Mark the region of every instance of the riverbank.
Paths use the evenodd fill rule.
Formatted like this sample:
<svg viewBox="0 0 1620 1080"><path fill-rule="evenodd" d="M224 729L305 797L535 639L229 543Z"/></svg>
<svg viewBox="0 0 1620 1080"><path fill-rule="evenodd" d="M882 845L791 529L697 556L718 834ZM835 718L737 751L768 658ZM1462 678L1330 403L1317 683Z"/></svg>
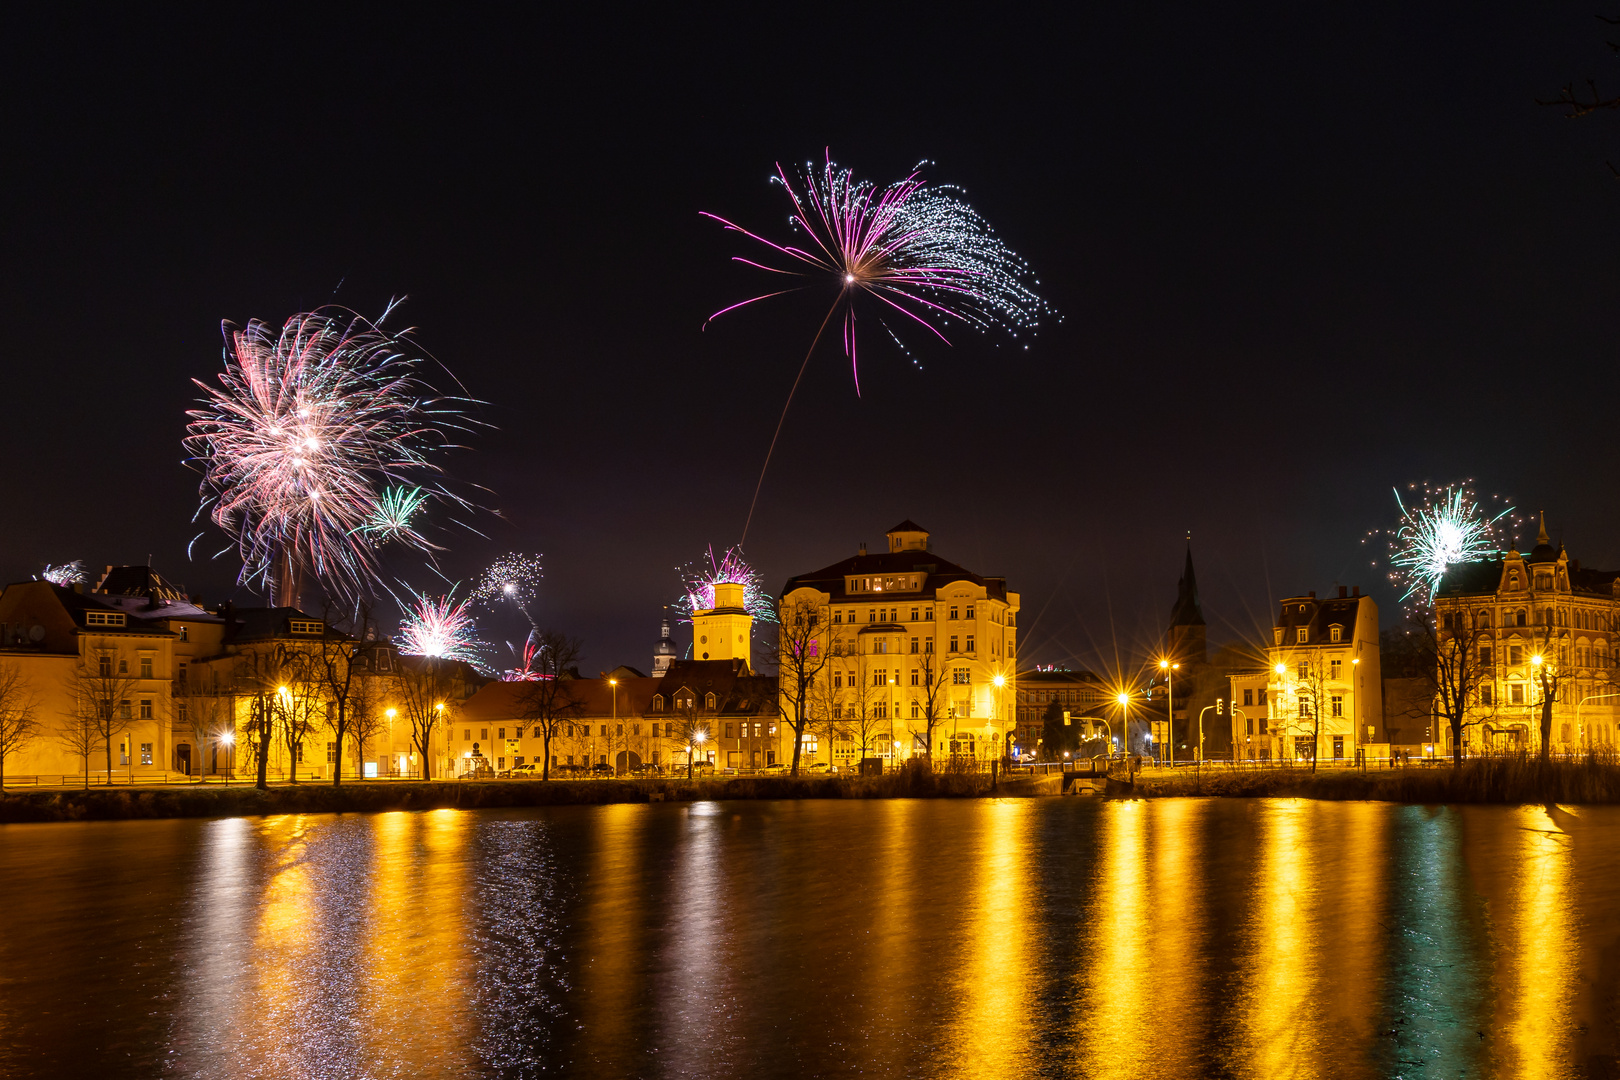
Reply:
<svg viewBox="0 0 1620 1080"><path fill-rule="evenodd" d="M1534 757L1506 756L1468 759L1457 769L1446 763L1414 768L1353 770L1343 768L1311 772L1309 768L1233 769L1218 766L1202 769L1179 768L1173 773L1138 776L1134 788L1110 782L1109 794L1149 797L1213 796L1254 798L1291 797L1330 800L1370 800L1408 803L1603 804L1620 803L1620 764L1599 758L1542 762Z"/></svg>
<svg viewBox="0 0 1620 1080"><path fill-rule="evenodd" d="M214 784L174 787L17 791L0 794L0 823L168 818L256 816L295 813L337 813L450 808L473 809L739 799L965 798L991 794L989 774L960 774L907 770L879 777L766 777L626 780L358 781L335 787L328 783L276 784L267 790Z"/></svg>

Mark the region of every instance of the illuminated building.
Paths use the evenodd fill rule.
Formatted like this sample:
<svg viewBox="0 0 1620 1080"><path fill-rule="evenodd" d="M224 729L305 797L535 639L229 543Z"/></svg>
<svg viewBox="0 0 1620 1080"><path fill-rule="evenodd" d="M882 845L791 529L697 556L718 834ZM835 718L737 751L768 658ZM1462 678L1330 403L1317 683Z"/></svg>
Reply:
<svg viewBox="0 0 1620 1080"><path fill-rule="evenodd" d="M651 672L653 676L662 676L678 656L678 648L671 635L667 611L661 623L661 636L655 647Z"/></svg>
<svg viewBox="0 0 1620 1080"><path fill-rule="evenodd" d="M817 727L836 733L801 760L851 764L864 740L868 755L892 761L927 751L927 714L934 711L935 760L950 756L986 761L1005 756L1017 726L1016 621L1021 598L1007 589L1004 578L978 575L933 553L928 532L908 519L887 531L888 551L868 554L864 543L853 557L790 579L782 589L783 611L802 603L825 615L816 645L831 658L818 676L818 688L830 712ZM875 729L882 737L862 739L855 727Z"/></svg>
<svg viewBox="0 0 1620 1080"><path fill-rule="evenodd" d="M1336 597L1320 600L1314 592L1284 599L1279 606L1266 670L1266 720L1263 745L1259 744L1261 725L1256 724L1256 757L1287 758L1303 762L1353 762L1360 750L1388 754L1382 734L1382 705L1377 605L1372 598L1341 586ZM1239 706L1253 676L1234 675L1230 684Z"/></svg>
<svg viewBox="0 0 1620 1080"><path fill-rule="evenodd" d="M1054 668L1038 668L1019 673L1016 688L1016 725L1014 743L1022 759L1037 753L1043 737L1046 710L1055 702L1061 711L1068 714L1078 740L1088 740L1108 737L1116 710L1115 694L1093 672Z"/></svg>
<svg viewBox="0 0 1620 1080"><path fill-rule="evenodd" d="M1616 626L1620 624L1620 572L1589 569L1570 559L1562 545L1552 546L1542 518L1535 547L1526 555L1512 548L1502 558L1450 567L1435 599L1434 616L1442 634L1466 635L1481 678L1465 718L1464 750L1540 750L1541 686L1537 670L1540 662L1549 665L1559 680L1552 715L1552 752L1566 752L1592 746L1613 748L1620 739L1620 687L1615 686ZM1435 754L1450 754L1450 732L1442 720L1433 738Z"/></svg>

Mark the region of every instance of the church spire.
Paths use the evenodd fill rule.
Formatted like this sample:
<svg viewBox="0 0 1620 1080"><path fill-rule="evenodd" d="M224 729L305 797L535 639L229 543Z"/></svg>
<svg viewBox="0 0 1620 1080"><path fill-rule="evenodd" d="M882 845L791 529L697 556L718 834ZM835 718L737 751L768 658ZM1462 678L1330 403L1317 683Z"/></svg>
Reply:
<svg viewBox="0 0 1620 1080"><path fill-rule="evenodd" d="M1170 654L1184 663L1204 663L1207 659L1205 619L1202 615L1190 545L1190 533L1187 542L1183 573L1178 583L1178 595L1172 611L1166 636L1166 646Z"/></svg>
<svg viewBox="0 0 1620 1080"><path fill-rule="evenodd" d="M1539 512L1540 525L1537 540L1538 546L1546 545L1550 546L1550 540L1546 529L1545 520L1545 512L1543 510Z"/></svg>

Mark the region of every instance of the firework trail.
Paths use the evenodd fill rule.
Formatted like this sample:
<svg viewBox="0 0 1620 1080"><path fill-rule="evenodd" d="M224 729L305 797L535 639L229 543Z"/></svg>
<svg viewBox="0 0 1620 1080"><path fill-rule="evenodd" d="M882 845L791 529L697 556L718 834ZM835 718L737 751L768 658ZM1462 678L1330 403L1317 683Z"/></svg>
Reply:
<svg viewBox="0 0 1620 1080"><path fill-rule="evenodd" d="M1400 603L1416 597L1421 605L1431 605L1450 566L1499 557L1510 540L1508 529L1517 522L1509 516L1515 508L1507 506L1493 514L1482 505L1467 481L1442 487L1410 485L1409 490L1422 498L1409 507L1398 491L1394 492L1402 517L1389 539L1390 580L1401 592Z"/></svg>
<svg viewBox="0 0 1620 1080"><path fill-rule="evenodd" d="M463 410L471 399L440 396L418 373L422 363L406 330L396 335L345 309L325 308L293 316L279 331L256 319L242 329L224 323L225 363L216 386L196 381L205 396L192 411L184 445L202 474L200 507L234 542L243 563L239 581L260 584L276 594L276 603L295 603L303 577L312 576L338 597L353 600L379 581L377 547L393 540L424 550L430 547L410 522L431 501L470 511L472 503L447 489L434 458L452 447L451 434L471 426Z"/></svg>
<svg viewBox="0 0 1620 1080"><path fill-rule="evenodd" d="M683 595L672 605L683 621L690 621L694 612L714 608L715 585L723 582L744 584L744 608L758 620L775 623L777 617L772 597L764 590L761 574L744 560L740 547L728 548L718 560L710 546L704 559L680 569L684 584Z"/></svg>
<svg viewBox="0 0 1620 1080"><path fill-rule="evenodd" d="M41 579L62 587L70 587L75 584L88 582L88 573L85 564L80 558L61 565L47 564L43 572L39 575Z"/></svg>
<svg viewBox="0 0 1620 1080"><path fill-rule="evenodd" d="M483 644L476 636L476 629L471 615L472 599L455 600L454 589L440 598L418 593L407 609L399 627L400 654L457 660L483 668L482 652Z"/></svg>
<svg viewBox="0 0 1620 1080"><path fill-rule="evenodd" d="M996 236L984 218L950 185L929 186L921 176L922 162L906 178L881 188L832 162L829 151L820 167L808 162L796 182L779 163L772 181L781 185L792 206L788 225L803 238L797 242L778 243L711 213L703 215L764 246L773 265L738 256L733 260L772 273L806 280L721 308L711 319L758 301L817 286L830 287L835 295L799 370L768 451L743 532L743 541L783 422L810 357L834 315L841 312L843 346L859 394L856 300L872 308L881 325L905 348L889 321L903 327L920 326L949 345L945 330L954 320L974 329L1033 330L1050 308L1034 291L1030 267Z"/></svg>
<svg viewBox="0 0 1620 1080"><path fill-rule="evenodd" d="M501 673L501 681L539 681L548 677L535 669L539 657L538 646L532 633L525 641L521 650L516 649L508 642L508 647L518 659L519 663L516 668L508 669Z"/></svg>

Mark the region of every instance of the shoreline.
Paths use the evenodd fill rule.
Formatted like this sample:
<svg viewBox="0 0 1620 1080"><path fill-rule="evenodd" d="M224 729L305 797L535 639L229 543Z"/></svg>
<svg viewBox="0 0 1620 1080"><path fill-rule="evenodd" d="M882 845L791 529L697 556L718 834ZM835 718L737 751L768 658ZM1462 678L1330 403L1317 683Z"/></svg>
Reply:
<svg viewBox="0 0 1620 1080"><path fill-rule="evenodd" d="M12 790L0 794L0 823L238 817L302 813L360 813L439 809L498 809L542 806L733 800L1043 797L1059 795L1060 777L1008 777L992 790L987 775L910 771L869 778L803 777L625 780L354 781L335 787L329 783L278 784L265 791L249 786L198 785L179 787ZM1516 757L1473 759L1457 769L1447 765L1361 772L1341 768L1313 773L1305 769L1235 770L1218 765L1200 770L1182 768L1169 775L1139 774L1133 786L1115 777L1075 785L1078 797L1129 798L1306 798L1327 801L1380 801L1407 804L1620 804L1620 764L1595 759L1547 762Z"/></svg>

